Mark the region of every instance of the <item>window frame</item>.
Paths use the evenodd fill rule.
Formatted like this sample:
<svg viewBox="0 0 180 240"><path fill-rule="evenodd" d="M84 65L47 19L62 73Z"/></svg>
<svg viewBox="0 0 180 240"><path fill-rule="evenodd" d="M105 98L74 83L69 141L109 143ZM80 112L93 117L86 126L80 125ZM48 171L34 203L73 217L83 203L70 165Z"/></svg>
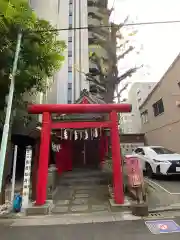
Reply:
<svg viewBox="0 0 180 240"><path fill-rule="evenodd" d="M162 98L157 101L152 105L153 109L154 116L156 117L164 113L165 110L164 107L163 99Z"/></svg>
<svg viewBox="0 0 180 240"><path fill-rule="evenodd" d="M148 110L147 109L145 110L141 113L141 119L143 124L147 123L149 121L148 116Z"/></svg>

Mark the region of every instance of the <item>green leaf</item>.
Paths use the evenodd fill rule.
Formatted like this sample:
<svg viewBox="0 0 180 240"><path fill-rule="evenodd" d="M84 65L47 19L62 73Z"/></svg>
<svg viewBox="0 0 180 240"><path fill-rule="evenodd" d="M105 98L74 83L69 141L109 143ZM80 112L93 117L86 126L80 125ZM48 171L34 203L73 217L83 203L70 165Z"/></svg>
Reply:
<svg viewBox="0 0 180 240"><path fill-rule="evenodd" d="M1 34L0 43L0 111L4 106L4 100L5 96L8 92L9 80L9 74L11 73L16 47L17 35L20 29L23 31L23 36L21 45L21 49L18 61L18 67L15 82L15 98L20 97L23 93L28 92L35 88L38 91L45 91L48 84L47 79L53 76L55 72L59 70L64 60L64 52L66 45L64 41L59 41L59 36L52 25L45 20L39 19L30 7L27 0L0 0L0 36Z"/></svg>

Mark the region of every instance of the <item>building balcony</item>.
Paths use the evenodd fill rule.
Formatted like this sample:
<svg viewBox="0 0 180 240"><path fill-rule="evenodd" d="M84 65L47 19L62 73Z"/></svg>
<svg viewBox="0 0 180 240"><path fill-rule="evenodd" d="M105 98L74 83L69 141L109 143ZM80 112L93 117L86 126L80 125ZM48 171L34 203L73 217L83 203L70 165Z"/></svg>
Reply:
<svg viewBox="0 0 180 240"><path fill-rule="evenodd" d="M108 57L107 51L99 45L98 45L92 44L94 45L89 45L89 54L94 53L99 57L103 57L105 59L109 58Z"/></svg>
<svg viewBox="0 0 180 240"><path fill-rule="evenodd" d="M99 10L101 9L95 6L89 6L88 9L88 16L90 14L97 18L101 19L101 20L105 19L109 19L109 15L107 13L107 9L105 10Z"/></svg>
<svg viewBox="0 0 180 240"><path fill-rule="evenodd" d="M89 31L90 31L94 33L99 35L100 38L107 39L110 37L110 32L108 28L98 27L98 24L97 27L93 25L88 24L90 25L88 27Z"/></svg>
<svg viewBox="0 0 180 240"><path fill-rule="evenodd" d="M92 17L91 13L89 16L88 14L88 25L97 26L101 25L101 20L97 18Z"/></svg>
<svg viewBox="0 0 180 240"><path fill-rule="evenodd" d="M91 41L96 41L96 44L98 42L105 41L107 40L105 39L108 39L103 36L97 33L91 31L90 32L91 28L88 32L89 43Z"/></svg>
<svg viewBox="0 0 180 240"><path fill-rule="evenodd" d="M100 8L107 8L108 2L108 0L88 0L88 6L96 6Z"/></svg>

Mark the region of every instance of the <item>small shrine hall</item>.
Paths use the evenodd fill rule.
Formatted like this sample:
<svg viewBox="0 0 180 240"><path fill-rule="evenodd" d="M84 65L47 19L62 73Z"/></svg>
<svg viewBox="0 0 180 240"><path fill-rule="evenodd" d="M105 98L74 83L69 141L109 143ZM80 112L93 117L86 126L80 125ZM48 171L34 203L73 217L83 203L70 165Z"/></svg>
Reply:
<svg viewBox="0 0 180 240"><path fill-rule="evenodd" d="M51 134L56 134L57 139L56 144L52 143L52 148L58 148L56 152L55 159L57 170L60 177L63 172L72 171L76 168L83 168L94 169L101 168L109 150L111 148L112 156L113 176L114 198L115 202L119 204L124 204L123 180L122 167L120 148L120 141L118 125L118 112L131 112L131 105L127 104L108 104L86 91L83 91L80 97L75 104L52 104L30 105L27 110L31 114L42 114L42 121L41 138L37 181L36 192L36 205L43 205L46 203L47 189L47 181L48 171L49 155L51 140Z"/></svg>

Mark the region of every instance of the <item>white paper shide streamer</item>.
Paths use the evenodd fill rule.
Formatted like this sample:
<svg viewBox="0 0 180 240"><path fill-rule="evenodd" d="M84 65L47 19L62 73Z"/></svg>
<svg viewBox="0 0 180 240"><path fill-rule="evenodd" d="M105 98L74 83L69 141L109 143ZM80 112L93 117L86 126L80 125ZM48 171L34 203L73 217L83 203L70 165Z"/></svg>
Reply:
<svg viewBox="0 0 180 240"><path fill-rule="evenodd" d="M85 140L89 139L88 138L88 133L86 129L85 134Z"/></svg>
<svg viewBox="0 0 180 240"><path fill-rule="evenodd" d="M76 141L78 138L78 134L76 130L74 133L74 137Z"/></svg>
<svg viewBox="0 0 180 240"><path fill-rule="evenodd" d="M95 131L94 137L97 138L98 136L98 132L96 128Z"/></svg>
<svg viewBox="0 0 180 240"><path fill-rule="evenodd" d="M68 134L66 129L65 128L64 135L64 139L68 140L66 139L68 139Z"/></svg>
<svg viewBox="0 0 180 240"><path fill-rule="evenodd" d="M55 152L59 152L61 148L61 145L60 144L56 144L52 143L52 150Z"/></svg>

